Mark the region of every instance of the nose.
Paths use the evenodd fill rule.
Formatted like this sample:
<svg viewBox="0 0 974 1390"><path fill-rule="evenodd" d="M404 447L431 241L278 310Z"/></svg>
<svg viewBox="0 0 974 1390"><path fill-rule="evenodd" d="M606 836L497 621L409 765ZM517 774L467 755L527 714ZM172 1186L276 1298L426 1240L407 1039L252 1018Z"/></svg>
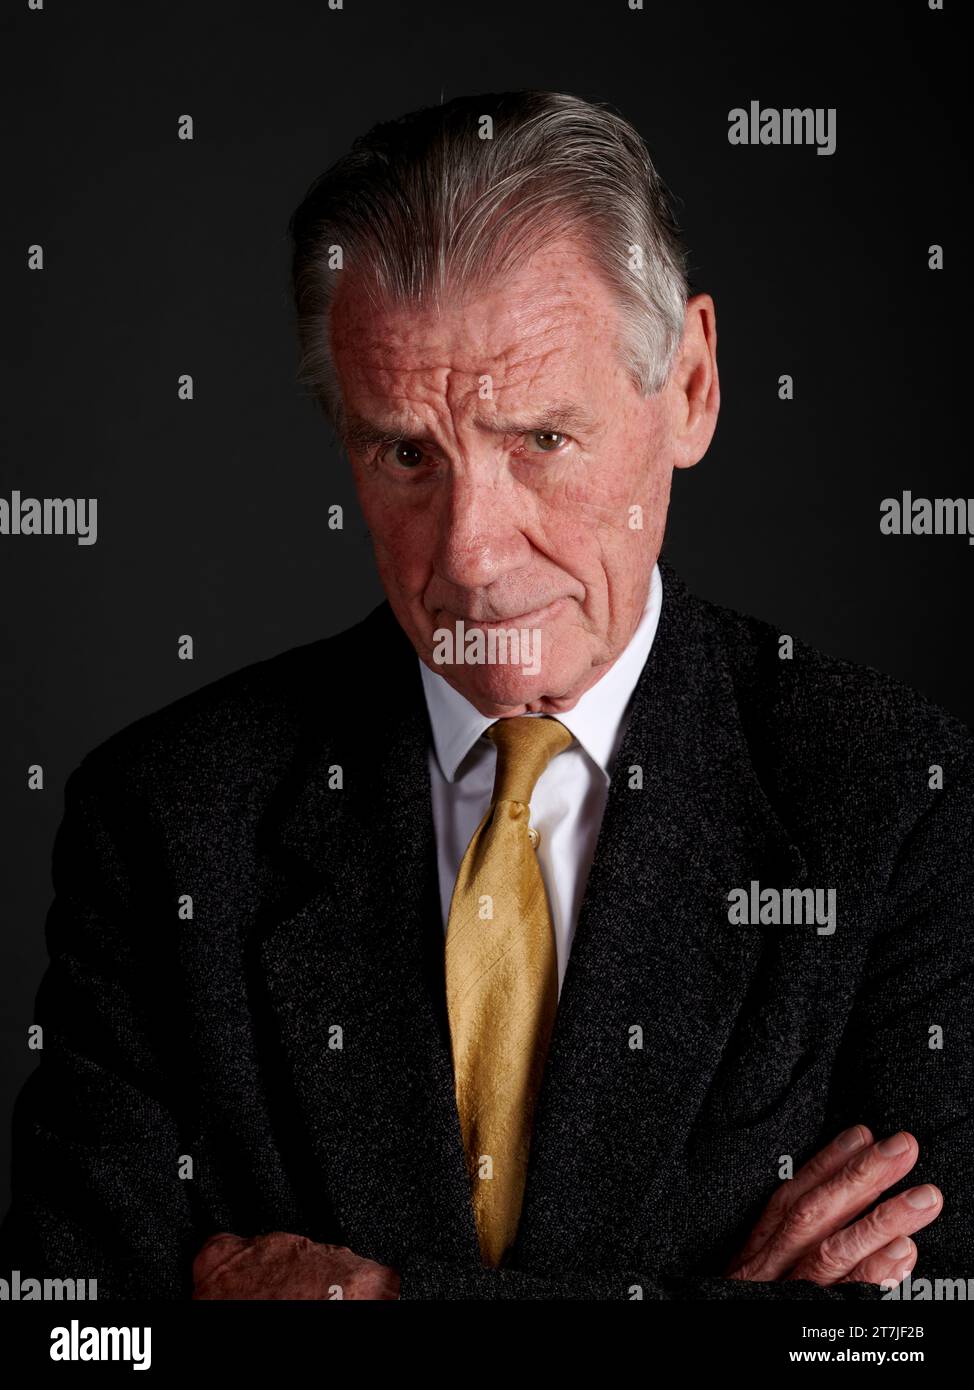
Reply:
<svg viewBox="0 0 974 1390"><path fill-rule="evenodd" d="M531 548L521 528L524 516L524 498L518 499L515 488L498 477L497 472L471 470L453 473L442 494L434 568L441 579L459 590L471 590L486 587L511 570L523 564Z"/></svg>

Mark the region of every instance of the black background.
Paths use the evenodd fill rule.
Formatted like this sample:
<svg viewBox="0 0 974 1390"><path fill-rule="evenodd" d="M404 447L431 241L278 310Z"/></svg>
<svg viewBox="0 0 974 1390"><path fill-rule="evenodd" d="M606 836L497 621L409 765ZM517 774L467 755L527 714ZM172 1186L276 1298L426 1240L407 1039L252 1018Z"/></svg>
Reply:
<svg viewBox="0 0 974 1390"><path fill-rule="evenodd" d="M51 847L68 774L86 752L120 727L235 668L349 626L383 598L346 465L313 403L295 383L296 349L288 290L287 218L314 177L374 122L466 92L538 87L609 101L638 127L673 193L691 254L692 283L716 297L723 406L715 441L703 463L676 478L665 552L697 593L766 618L829 652L888 671L974 724L970 618L974 550L963 536L881 536L879 501L907 489L922 497L974 496L967 446L967 227L959 216L970 185L959 96L968 83L956 1L941 13L913 3L719 3L535 0L413 4L352 0L333 12L322 0L228 3L199 0L47 0L43 12L6 0L1 31L3 104L2 339L4 348L1 495L98 497L98 543L80 547L72 536L0 537L2 611L0 971L0 1206L5 1206L10 1106L36 1058L25 1046L45 954ZM770 107L836 107L837 150L828 158L809 147L731 147L726 113L753 100ZM44 765L45 790L27 791L27 766ZM345 506L345 531L326 529L326 508ZM194 635L195 661L177 660L177 637ZM26 269L28 245L44 245L44 271ZM930 244L945 246L945 270L926 268ZM195 400L176 399L180 374L193 374ZM795 377L795 400L778 400L780 374ZM193 142L176 139L179 116L193 115Z"/></svg>

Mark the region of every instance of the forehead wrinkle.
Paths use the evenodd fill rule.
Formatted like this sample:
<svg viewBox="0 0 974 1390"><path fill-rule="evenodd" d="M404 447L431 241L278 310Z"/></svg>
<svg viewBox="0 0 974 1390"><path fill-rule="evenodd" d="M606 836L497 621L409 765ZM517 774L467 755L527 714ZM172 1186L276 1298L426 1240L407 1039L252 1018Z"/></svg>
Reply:
<svg viewBox="0 0 974 1390"><path fill-rule="evenodd" d="M590 431L596 429L597 421L593 415L571 400L566 398L529 405L515 415L475 416L472 423L475 428L485 432L516 435L533 431L548 430L567 433L577 430Z"/></svg>
<svg viewBox="0 0 974 1390"><path fill-rule="evenodd" d="M593 433L601 430L598 419L588 411L569 399L560 399L526 406L517 414L493 415L475 414L470 421L470 427L483 433L498 435L519 435L534 431L549 430L561 433ZM355 416L346 428L345 442L361 447L396 439L402 439L422 443L439 443L435 435L422 427L418 429L404 415L387 417L386 423L365 420Z"/></svg>
<svg viewBox="0 0 974 1390"><path fill-rule="evenodd" d="M496 433L525 432L516 428L594 428L597 422L580 406L566 397L564 385L540 381L550 361L571 351L584 309L572 292L547 297L541 310L532 314L532 303L519 304L507 323L477 321L474 315L461 323L463 333L472 343L456 343L447 331L442 342L430 342L427 335L413 330L424 327L425 314L404 323L399 315L397 325L383 324L384 333L366 331L364 376L373 378L369 394L390 403L389 410L379 408L374 419L350 409L342 439L347 447L365 447L397 438L439 444L426 426L417 426L419 411L409 404L410 387L417 377L427 377L416 385L417 404L437 411L437 406L427 399L431 375L438 378L433 393L445 403L452 423L473 404L481 403L480 378L491 377L492 393L486 407L496 418L481 412L472 420L475 428ZM501 423L498 397L512 394L520 398L505 410ZM487 346L503 329L506 342L498 351ZM555 321L549 312L554 304L570 312ZM472 365L457 364L458 350ZM525 398L536 390L541 399L536 403ZM454 394L460 397L454 406L448 398ZM433 319L442 325L442 312ZM398 398L400 410L391 405Z"/></svg>
<svg viewBox="0 0 974 1390"><path fill-rule="evenodd" d="M509 357L518 362L528 362L544 353L544 340L577 328L573 322L585 313L577 299L555 294L536 304L533 298L502 309L487 303L478 314L477 307L410 314L404 311L388 317L364 315L335 336L334 343L351 348L377 372L405 374L436 370L482 373L486 363ZM552 312L555 308L563 311L556 317ZM527 350L537 344L535 353Z"/></svg>
<svg viewBox="0 0 974 1390"><path fill-rule="evenodd" d="M442 395L451 424L475 410L469 424L478 431L494 434L519 434L542 429L571 433L577 430L592 432L599 428L598 419L583 405L566 394L563 388L546 386L541 380L541 365L555 354L549 349L522 360L512 379L496 386L494 395L485 403L480 396L479 377L468 386L460 379L467 374L447 367ZM370 419L356 413L349 415L344 438L346 444L362 447L400 438L422 443L438 443L434 433L418 423L420 410L405 403L403 408L381 412L380 418ZM517 398L502 408L499 397L513 395ZM449 401L450 394L459 397L454 404ZM431 402L423 401L420 405L430 408ZM434 415L441 414L433 404Z"/></svg>

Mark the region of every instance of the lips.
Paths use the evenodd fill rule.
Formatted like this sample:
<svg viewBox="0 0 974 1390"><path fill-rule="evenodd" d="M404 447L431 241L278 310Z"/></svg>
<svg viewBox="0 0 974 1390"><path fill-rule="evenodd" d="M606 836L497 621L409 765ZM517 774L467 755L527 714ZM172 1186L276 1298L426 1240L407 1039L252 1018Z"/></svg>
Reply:
<svg viewBox="0 0 974 1390"><path fill-rule="evenodd" d="M486 628L510 626L526 627L550 619L560 608L566 600L560 597L538 608L507 617L490 619L480 619L462 615L449 615L451 622L462 621L465 626Z"/></svg>

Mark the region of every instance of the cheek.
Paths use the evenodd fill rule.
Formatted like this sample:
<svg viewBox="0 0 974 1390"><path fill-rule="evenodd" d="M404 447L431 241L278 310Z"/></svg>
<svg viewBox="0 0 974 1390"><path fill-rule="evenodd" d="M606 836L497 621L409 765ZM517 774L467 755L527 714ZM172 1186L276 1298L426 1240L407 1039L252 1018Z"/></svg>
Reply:
<svg viewBox="0 0 974 1390"><path fill-rule="evenodd" d="M363 511L382 578L391 580L399 590L408 595L418 594L423 588L430 572L430 558L433 552L433 531L428 515L421 512L403 512L388 505L377 504L367 505L363 501Z"/></svg>
<svg viewBox="0 0 974 1390"><path fill-rule="evenodd" d="M581 501L594 509L619 510L633 502L644 503L648 493L656 488L660 474L668 471L663 433L655 416L648 423L644 420L624 422L601 441L593 452L582 459L572 484Z"/></svg>
<svg viewBox="0 0 974 1390"><path fill-rule="evenodd" d="M549 527L556 534L560 532L564 542L585 552L610 546L617 549L639 548L640 536L657 530L668 503L669 473L656 456L649 455L646 438L633 435L632 440L624 438L616 443L611 451L586 460L576 475L566 482L560 496L551 498L547 514Z"/></svg>

